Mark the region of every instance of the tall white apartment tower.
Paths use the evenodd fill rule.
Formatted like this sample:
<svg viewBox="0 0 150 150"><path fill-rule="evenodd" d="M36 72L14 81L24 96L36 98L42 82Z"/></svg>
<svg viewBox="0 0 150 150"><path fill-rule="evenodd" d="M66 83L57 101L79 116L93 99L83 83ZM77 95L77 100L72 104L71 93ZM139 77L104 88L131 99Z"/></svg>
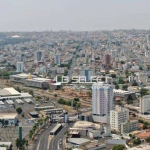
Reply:
<svg viewBox="0 0 150 150"><path fill-rule="evenodd" d="M23 62L17 62L17 72L23 72L24 65Z"/></svg>
<svg viewBox="0 0 150 150"><path fill-rule="evenodd" d="M45 57L45 51L43 50L39 51L36 51L35 54L35 62L37 62L44 61Z"/></svg>
<svg viewBox="0 0 150 150"><path fill-rule="evenodd" d="M55 64L61 65L60 64L60 57L61 55L60 54L56 54L55 57Z"/></svg>
<svg viewBox="0 0 150 150"><path fill-rule="evenodd" d="M150 111L150 95L147 95L143 96L140 100L140 113L143 114Z"/></svg>
<svg viewBox="0 0 150 150"><path fill-rule="evenodd" d="M110 116L110 110L113 110L114 108L114 101L113 86L111 85L105 84L102 82L98 83L94 83L92 87L92 109L93 121L96 122L106 123L109 124L110 120L109 114Z"/></svg>

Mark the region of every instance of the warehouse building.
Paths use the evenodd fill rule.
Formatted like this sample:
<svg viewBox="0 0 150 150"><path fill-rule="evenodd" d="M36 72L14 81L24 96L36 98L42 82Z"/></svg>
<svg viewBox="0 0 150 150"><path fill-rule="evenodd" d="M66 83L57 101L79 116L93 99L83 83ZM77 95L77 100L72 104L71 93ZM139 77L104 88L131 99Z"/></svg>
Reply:
<svg viewBox="0 0 150 150"><path fill-rule="evenodd" d="M27 93L20 93L13 88L3 88L5 89L0 89L0 100L7 100L14 99L15 100L17 98L22 98L20 99L25 98L32 98L32 95L31 95Z"/></svg>
<svg viewBox="0 0 150 150"><path fill-rule="evenodd" d="M17 113L0 113L0 122L2 126L15 126L16 125L18 121L18 117Z"/></svg>

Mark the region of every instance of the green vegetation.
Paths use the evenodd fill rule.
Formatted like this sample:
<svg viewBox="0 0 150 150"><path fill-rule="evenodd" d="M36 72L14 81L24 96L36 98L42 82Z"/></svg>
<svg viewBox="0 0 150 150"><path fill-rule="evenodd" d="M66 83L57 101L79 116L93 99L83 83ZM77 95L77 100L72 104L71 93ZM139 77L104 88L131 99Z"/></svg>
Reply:
<svg viewBox="0 0 150 150"><path fill-rule="evenodd" d="M21 90L18 86L16 88L15 86L15 90L19 92L20 94Z"/></svg>
<svg viewBox="0 0 150 150"><path fill-rule="evenodd" d="M122 64L126 63L122 60L122 61L119 62Z"/></svg>
<svg viewBox="0 0 150 150"><path fill-rule="evenodd" d="M16 112L19 114L23 113L22 112L22 108L21 107L17 107L19 108L16 108Z"/></svg>
<svg viewBox="0 0 150 150"><path fill-rule="evenodd" d="M133 100L129 100L128 99L127 104L133 104Z"/></svg>
<svg viewBox="0 0 150 150"><path fill-rule="evenodd" d="M34 95L33 90L29 90L29 92L28 90L29 94L33 96Z"/></svg>
<svg viewBox="0 0 150 150"><path fill-rule="evenodd" d="M29 138L31 139L34 135L36 132L34 132L38 129L39 129L40 126L44 124L43 123L47 121L48 119L48 117L47 117L43 119L39 119L37 123L35 123L31 130L29 132Z"/></svg>
<svg viewBox="0 0 150 150"><path fill-rule="evenodd" d="M124 148L124 146L122 145L115 145L112 150L123 150Z"/></svg>
<svg viewBox="0 0 150 150"><path fill-rule="evenodd" d="M22 150L26 149L25 148L25 146L28 146L28 141L24 139L20 140L18 137L16 140L16 147L21 149Z"/></svg>
<svg viewBox="0 0 150 150"><path fill-rule="evenodd" d="M112 79L113 78L116 78L116 74L111 74Z"/></svg>
<svg viewBox="0 0 150 150"><path fill-rule="evenodd" d="M149 89L141 88L140 91L141 96L149 95L148 90Z"/></svg>
<svg viewBox="0 0 150 150"><path fill-rule="evenodd" d="M72 100L65 100L62 98L61 97L58 101L59 105L60 104L71 106L72 102ZM81 105L80 103L74 100L73 101L73 107L76 107L74 108L79 109ZM76 98L74 99L78 100L80 99Z"/></svg>
<svg viewBox="0 0 150 150"><path fill-rule="evenodd" d="M118 79L118 84L124 84L124 81L122 77L120 76Z"/></svg>
<svg viewBox="0 0 150 150"><path fill-rule="evenodd" d="M57 94L54 94L54 97L57 97Z"/></svg>
<svg viewBox="0 0 150 150"><path fill-rule="evenodd" d="M139 70L143 70L143 69L140 65Z"/></svg>
<svg viewBox="0 0 150 150"><path fill-rule="evenodd" d="M141 144L141 140L138 138L136 139L134 139L133 142L134 145L138 145Z"/></svg>
<svg viewBox="0 0 150 150"><path fill-rule="evenodd" d="M150 137L148 137L147 139L146 137L146 142L150 143Z"/></svg>
<svg viewBox="0 0 150 150"><path fill-rule="evenodd" d="M128 86L129 85L123 85L122 88L122 90L127 90Z"/></svg>
<svg viewBox="0 0 150 150"><path fill-rule="evenodd" d="M144 124L143 126L143 130L148 129L148 126Z"/></svg>
<svg viewBox="0 0 150 150"><path fill-rule="evenodd" d="M74 98L74 101L79 101L79 98Z"/></svg>
<svg viewBox="0 0 150 150"><path fill-rule="evenodd" d="M115 89L119 89L119 85L117 85L119 84L115 85Z"/></svg>
<svg viewBox="0 0 150 150"><path fill-rule="evenodd" d="M62 82L62 76L57 76L57 82Z"/></svg>

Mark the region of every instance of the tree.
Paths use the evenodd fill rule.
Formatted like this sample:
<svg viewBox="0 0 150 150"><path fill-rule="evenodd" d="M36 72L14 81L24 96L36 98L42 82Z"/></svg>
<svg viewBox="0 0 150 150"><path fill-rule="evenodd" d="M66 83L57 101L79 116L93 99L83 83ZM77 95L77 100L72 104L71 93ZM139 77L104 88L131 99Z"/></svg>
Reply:
<svg viewBox="0 0 150 150"><path fill-rule="evenodd" d="M18 86L14 88L16 89L14 90L18 90L16 91L21 92L21 90Z"/></svg>
<svg viewBox="0 0 150 150"><path fill-rule="evenodd" d="M143 130L148 129L148 126L144 124L143 126Z"/></svg>
<svg viewBox="0 0 150 150"><path fill-rule="evenodd" d="M54 94L54 97L57 97L57 94Z"/></svg>
<svg viewBox="0 0 150 150"><path fill-rule="evenodd" d="M119 85L117 84L115 87L115 89L119 89Z"/></svg>
<svg viewBox="0 0 150 150"><path fill-rule="evenodd" d="M118 79L118 84L124 84L124 81L122 77L120 76Z"/></svg>
<svg viewBox="0 0 150 150"><path fill-rule="evenodd" d="M147 139L146 137L146 142L150 143L150 137L148 137Z"/></svg>
<svg viewBox="0 0 150 150"><path fill-rule="evenodd" d="M148 90L149 89L141 88L140 91L141 96L148 95L149 95Z"/></svg>
<svg viewBox="0 0 150 150"><path fill-rule="evenodd" d="M124 148L124 146L122 145L115 145L112 150L123 150Z"/></svg>
<svg viewBox="0 0 150 150"><path fill-rule="evenodd" d="M79 101L79 98L74 98L74 101Z"/></svg>
<svg viewBox="0 0 150 150"><path fill-rule="evenodd" d="M129 85L123 85L122 88L122 90L127 90L128 86Z"/></svg>
<svg viewBox="0 0 150 150"><path fill-rule="evenodd" d="M33 90L29 90L29 94L33 96L34 95Z"/></svg>
<svg viewBox="0 0 150 150"><path fill-rule="evenodd" d="M18 114L21 114L22 112L22 108L20 107L19 106L16 110Z"/></svg>
<svg viewBox="0 0 150 150"><path fill-rule="evenodd" d="M119 62L122 64L126 63L122 60L122 61Z"/></svg>
<svg viewBox="0 0 150 150"><path fill-rule="evenodd" d="M57 82L62 82L62 76L57 76Z"/></svg>
<svg viewBox="0 0 150 150"><path fill-rule="evenodd" d="M29 143L28 142L28 141L24 139L20 140L18 137L16 140L16 146L17 148L21 148L22 150L25 149L24 146Z"/></svg>
<svg viewBox="0 0 150 150"><path fill-rule="evenodd" d="M112 79L113 78L116 78L116 74L111 74Z"/></svg>
<svg viewBox="0 0 150 150"><path fill-rule="evenodd" d="M129 135L132 139L132 134L130 134Z"/></svg>
<svg viewBox="0 0 150 150"><path fill-rule="evenodd" d="M139 119L138 121L139 123L143 123L145 122L141 119Z"/></svg>
<svg viewBox="0 0 150 150"><path fill-rule="evenodd" d="M141 140L138 138L136 139L134 139L133 142L134 145L138 145L141 144Z"/></svg>
<svg viewBox="0 0 150 150"><path fill-rule="evenodd" d="M148 122L144 122L144 125L148 125Z"/></svg>
<svg viewBox="0 0 150 150"><path fill-rule="evenodd" d="M139 70L143 70L143 69L140 65Z"/></svg>

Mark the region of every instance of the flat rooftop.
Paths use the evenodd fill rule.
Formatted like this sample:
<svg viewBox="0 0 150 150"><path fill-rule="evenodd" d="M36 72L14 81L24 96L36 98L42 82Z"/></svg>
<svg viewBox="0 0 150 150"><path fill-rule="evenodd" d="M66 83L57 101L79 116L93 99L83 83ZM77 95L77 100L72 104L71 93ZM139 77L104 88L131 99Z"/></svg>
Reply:
<svg viewBox="0 0 150 150"><path fill-rule="evenodd" d="M68 141L75 144L79 145L87 142L90 142L90 140L83 138L68 138Z"/></svg>
<svg viewBox="0 0 150 150"><path fill-rule="evenodd" d="M10 75L13 77L24 78L28 78L29 74L18 74L14 75Z"/></svg>
<svg viewBox="0 0 150 150"><path fill-rule="evenodd" d="M17 117L17 113L0 113L0 119L15 119L13 118Z"/></svg>
<svg viewBox="0 0 150 150"><path fill-rule="evenodd" d="M100 124L98 124L86 121L79 121L75 122L75 123L72 128L87 128L91 127L96 128L100 128Z"/></svg>
<svg viewBox="0 0 150 150"><path fill-rule="evenodd" d="M9 99L22 98L33 98L31 97L33 96L28 93L20 93L20 95L15 95L17 96L11 95L1 95L0 99Z"/></svg>
<svg viewBox="0 0 150 150"><path fill-rule="evenodd" d="M7 96L20 95L20 93L13 88L3 88L5 89L1 89L0 92L0 96Z"/></svg>
<svg viewBox="0 0 150 150"><path fill-rule="evenodd" d="M51 133L55 133L62 125L61 124L57 124L51 131Z"/></svg>
<svg viewBox="0 0 150 150"><path fill-rule="evenodd" d="M42 78L34 78L30 79L27 79L27 81L33 81L37 82L50 81L52 79Z"/></svg>

